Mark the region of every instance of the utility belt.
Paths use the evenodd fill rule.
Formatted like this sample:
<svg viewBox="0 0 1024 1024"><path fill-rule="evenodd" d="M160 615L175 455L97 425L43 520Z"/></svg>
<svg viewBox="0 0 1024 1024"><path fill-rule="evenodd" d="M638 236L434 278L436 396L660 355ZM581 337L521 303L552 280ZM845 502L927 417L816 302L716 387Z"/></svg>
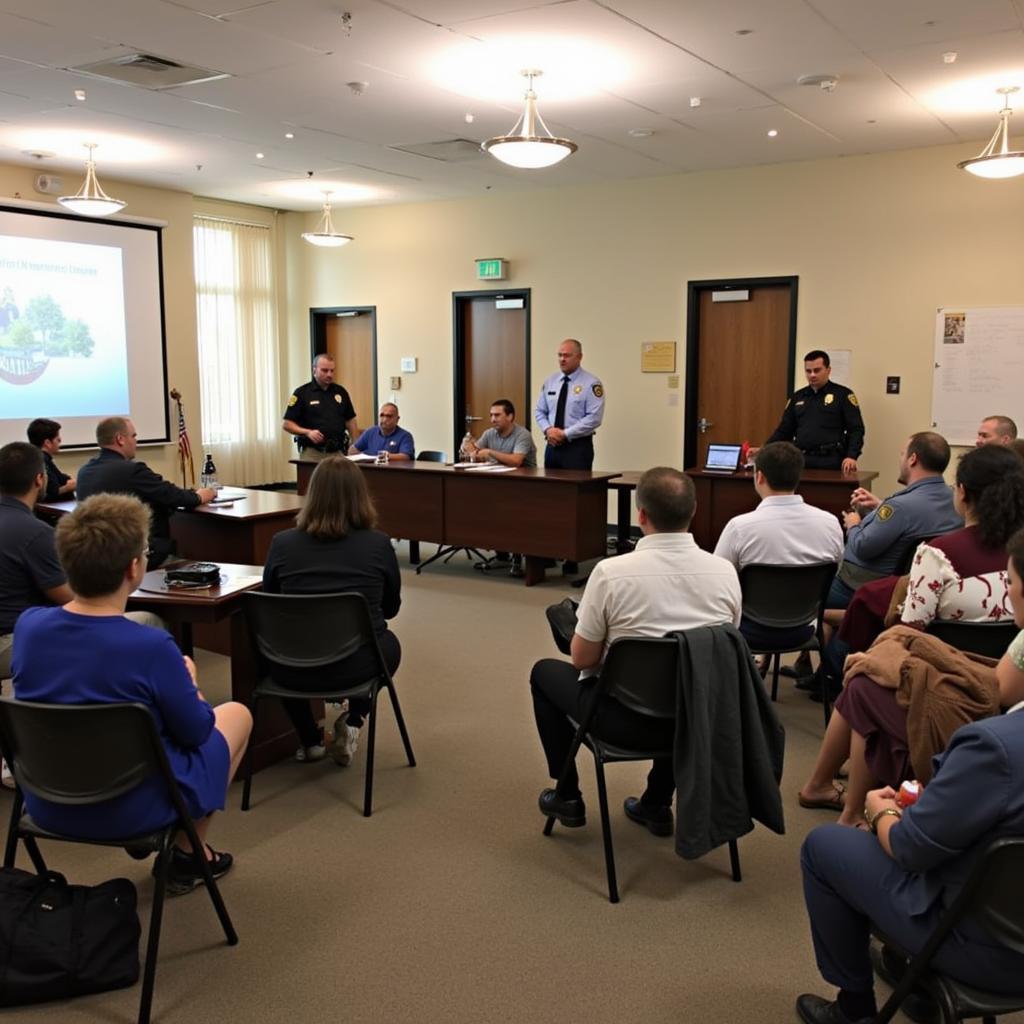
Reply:
<svg viewBox="0 0 1024 1024"><path fill-rule="evenodd" d="M833 443L809 447L804 447L800 449L803 454L815 456L831 456L843 452L845 445L840 442L833 442Z"/></svg>
<svg viewBox="0 0 1024 1024"><path fill-rule="evenodd" d="M304 438L297 440L298 449L300 453L309 447L323 453L347 452L349 446L344 438L339 440L335 439L327 438L320 444L315 444Z"/></svg>

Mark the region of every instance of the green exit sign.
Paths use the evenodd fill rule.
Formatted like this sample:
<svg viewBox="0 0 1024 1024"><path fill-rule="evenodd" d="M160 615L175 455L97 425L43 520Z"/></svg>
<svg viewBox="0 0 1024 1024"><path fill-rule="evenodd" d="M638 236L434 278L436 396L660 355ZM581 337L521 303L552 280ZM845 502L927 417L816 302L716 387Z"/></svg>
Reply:
<svg viewBox="0 0 1024 1024"><path fill-rule="evenodd" d="M506 280L508 271L508 264L506 260L502 259L476 259L477 273L478 280Z"/></svg>

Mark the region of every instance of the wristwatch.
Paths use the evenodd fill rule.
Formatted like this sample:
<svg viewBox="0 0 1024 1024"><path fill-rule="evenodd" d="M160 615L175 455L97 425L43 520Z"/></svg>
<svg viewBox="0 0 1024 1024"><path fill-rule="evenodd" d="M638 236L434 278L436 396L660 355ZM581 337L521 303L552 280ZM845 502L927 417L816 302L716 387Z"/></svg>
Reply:
<svg viewBox="0 0 1024 1024"><path fill-rule="evenodd" d="M878 825L879 820L885 816L893 816L898 819L902 819L902 813L899 809L892 807L884 807L869 818L867 814L867 810L865 807L865 819L868 823L870 830L877 835Z"/></svg>

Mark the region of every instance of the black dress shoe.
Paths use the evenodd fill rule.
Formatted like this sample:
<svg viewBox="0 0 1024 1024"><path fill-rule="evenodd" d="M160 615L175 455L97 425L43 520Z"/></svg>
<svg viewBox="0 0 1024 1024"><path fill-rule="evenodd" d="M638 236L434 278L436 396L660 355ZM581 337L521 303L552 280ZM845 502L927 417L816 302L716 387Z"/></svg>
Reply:
<svg viewBox="0 0 1024 1024"><path fill-rule="evenodd" d="M867 1017L852 1021L843 1014L837 1001L830 1001L813 994L804 994L798 997L796 1004L797 1015L804 1024L871 1024L872 1018Z"/></svg>
<svg viewBox="0 0 1024 1024"><path fill-rule="evenodd" d="M579 571L579 567L577 562L569 560L564 560L562 567L562 571L563 575L576 575Z"/></svg>
<svg viewBox="0 0 1024 1024"><path fill-rule="evenodd" d="M809 677L813 674L813 670L809 656L805 654L800 654L793 666L782 666L780 669L780 675L792 678L801 679Z"/></svg>
<svg viewBox="0 0 1024 1024"><path fill-rule="evenodd" d="M568 799L560 797L555 789L547 788L541 792L538 802L541 812L548 817L555 817L564 827L573 828L582 827L586 824L585 805L582 797Z"/></svg>
<svg viewBox="0 0 1024 1024"><path fill-rule="evenodd" d="M664 837L673 834L673 815L670 807L645 805L639 798L630 796L624 802L624 812L629 819L648 828L653 835Z"/></svg>

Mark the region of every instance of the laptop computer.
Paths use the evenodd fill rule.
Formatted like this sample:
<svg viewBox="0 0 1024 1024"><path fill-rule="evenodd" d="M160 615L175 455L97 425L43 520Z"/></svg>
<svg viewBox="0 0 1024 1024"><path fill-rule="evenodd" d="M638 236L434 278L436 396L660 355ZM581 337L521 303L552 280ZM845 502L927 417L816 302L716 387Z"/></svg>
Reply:
<svg viewBox="0 0 1024 1024"><path fill-rule="evenodd" d="M710 444L707 450L704 471L726 474L732 474L738 468L742 445L738 444Z"/></svg>

